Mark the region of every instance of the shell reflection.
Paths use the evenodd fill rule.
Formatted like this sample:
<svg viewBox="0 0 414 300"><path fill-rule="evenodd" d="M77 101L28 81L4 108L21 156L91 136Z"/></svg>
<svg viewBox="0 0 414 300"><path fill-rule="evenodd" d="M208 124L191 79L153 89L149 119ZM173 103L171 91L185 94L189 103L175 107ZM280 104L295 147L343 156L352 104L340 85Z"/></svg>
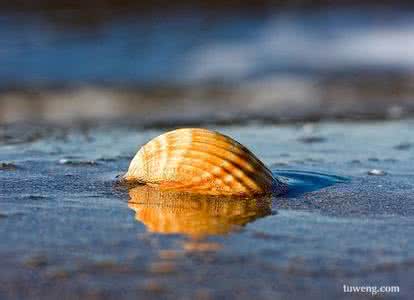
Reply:
<svg viewBox="0 0 414 300"><path fill-rule="evenodd" d="M185 234L194 237L201 237L209 235L217 235L226 234L258 218L271 214L271 197L251 198L250 199L203 196L187 193L180 193L169 191L164 191L145 185L128 190L130 198L128 206L136 212L135 216L136 220L142 222L150 232L168 234Z"/></svg>

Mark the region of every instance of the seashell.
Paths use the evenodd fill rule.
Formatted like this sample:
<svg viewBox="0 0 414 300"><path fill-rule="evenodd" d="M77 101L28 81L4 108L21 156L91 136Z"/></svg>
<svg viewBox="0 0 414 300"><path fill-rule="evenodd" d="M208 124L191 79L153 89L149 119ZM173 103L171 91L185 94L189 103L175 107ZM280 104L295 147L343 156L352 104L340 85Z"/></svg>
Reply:
<svg viewBox="0 0 414 300"><path fill-rule="evenodd" d="M131 162L128 170L122 179L129 183L137 182L159 187L160 189L182 191L201 194L220 195L233 195L246 196L261 195L273 192L280 193L285 190L286 185L274 178L271 172L255 155L242 145L229 137L214 131L196 128L185 128L168 132L153 139L141 148Z"/></svg>
<svg viewBox="0 0 414 300"><path fill-rule="evenodd" d="M128 203L129 208L135 211L135 216L136 220L144 224L149 232L167 234L184 234L189 236L198 238L210 235L220 235L229 233L254 220L271 214L271 196L258 197L252 198L217 197L206 195L201 195L171 191L166 191L146 185L140 185L129 190L130 199Z"/></svg>

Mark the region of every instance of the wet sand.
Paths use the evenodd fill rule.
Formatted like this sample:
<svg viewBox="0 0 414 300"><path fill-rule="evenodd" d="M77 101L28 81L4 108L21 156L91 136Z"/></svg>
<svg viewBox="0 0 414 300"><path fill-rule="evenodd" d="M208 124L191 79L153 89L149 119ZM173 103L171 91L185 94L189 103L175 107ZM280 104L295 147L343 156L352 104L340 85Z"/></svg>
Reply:
<svg viewBox="0 0 414 300"><path fill-rule="evenodd" d="M296 299L360 299L371 295L343 293L343 285L399 285L401 293L379 295L388 299L408 299L413 292L414 258L414 216L413 119L399 121L361 122L335 122L277 125L259 123L236 126L208 126L238 139L260 157L275 173L290 184L290 192L284 196L267 199L254 199L240 203L192 197L183 202L174 200L174 196L130 191L114 186L115 177L126 169L131 158L140 146L163 130L117 123L69 127L46 124L17 124L0 126L0 266L0 299L79 299L159 298L202 299L216 298L269 299L292 297Z"/></svg>

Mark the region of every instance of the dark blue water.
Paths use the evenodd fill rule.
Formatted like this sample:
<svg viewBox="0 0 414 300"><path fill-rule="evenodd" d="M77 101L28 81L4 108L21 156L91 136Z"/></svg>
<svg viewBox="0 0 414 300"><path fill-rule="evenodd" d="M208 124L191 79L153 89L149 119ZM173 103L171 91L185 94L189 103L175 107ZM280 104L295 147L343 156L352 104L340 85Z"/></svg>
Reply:
<svg viewBox="0 0 414 300"><path fill-rule="evenodd" d="M133 16L114 18L94 27L63 25L55 21L71 19L76 12L62 11L46 18L37 15L17 14L0 14L0 87L13 85L46 85L99 83L152 85L169 84L184 84L212 82L232 82L284 73L302 75L313 75L326 72L343 72L363 69L372 70L393 70L399 72L412 72L414 68L414 15L408 11L383 9L342 9L299 12L281 10L259 15L242 13L212 15L194 10L159 15Z"/></svg>

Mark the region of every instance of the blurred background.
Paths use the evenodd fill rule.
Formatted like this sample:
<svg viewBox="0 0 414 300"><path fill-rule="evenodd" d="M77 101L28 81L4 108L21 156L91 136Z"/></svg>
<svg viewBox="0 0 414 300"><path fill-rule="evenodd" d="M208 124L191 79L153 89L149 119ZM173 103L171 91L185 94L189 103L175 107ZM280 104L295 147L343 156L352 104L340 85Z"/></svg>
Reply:
<svg viewBox="0 0 414 300"><path fill-rule="evenodd" d="M22 1L0 1L0 122L56 122L60 123L113 121L122 122L133 122L144 126L210 123L318 121L328 119L383 119L409 117L414 111L414 4L410 1L271 0L251 1L193 1L189 0L167 1L92 0L80 1L20 0Z"/></svg>

